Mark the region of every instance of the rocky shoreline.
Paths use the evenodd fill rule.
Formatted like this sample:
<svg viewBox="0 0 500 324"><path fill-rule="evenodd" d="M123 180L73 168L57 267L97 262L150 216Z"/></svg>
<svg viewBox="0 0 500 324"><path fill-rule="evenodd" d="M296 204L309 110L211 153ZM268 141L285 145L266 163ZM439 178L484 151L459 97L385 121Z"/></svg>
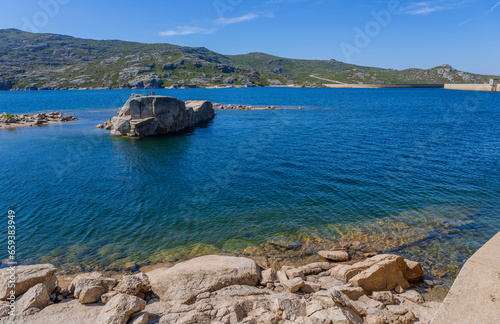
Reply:
<svg viewBox="0 0 500 324"><path fill-rule="evenodd" d="M133 264L120 276L109 277L100 272L84 273L73 276L56 276L57 270L52 264L20 266L15 267L17 277L14 302L7 284L10 273L8 268L0 269L0 323L135 323L265 323L303 324L354 323L428 323L441 303L424 300L423 296L416 290L424 278L424 273L420 264L393 254L381 254L356 262L346 262L350 257L346 250L320 251L325 261L312 263L299 267L284 266L279 269L259 267L251 258L217 255L202 256L170 266L160 265L153 269L143 268L139 269ZM15 305L15 316L9 316L11 304Z"/></svg>
<svg viewBox="0 0 500 324"><path fill-rule="evenodd" d="M64 116L64 114L59 112L55 112L34 114L10 114L4 112L0 117L0 128L13 129L21 127L43 126L58 123L71 121L79 119L74 116Z"/></svg>
<svg viewBox="0 0 500 324"><path fill-rule="evenodd" d="M273 106L261 107L257 107L242 105L233 105L231 104L225 105L218 103L214 103L213 105L214 109L225 110L280 110L280 108Z"/></svg>

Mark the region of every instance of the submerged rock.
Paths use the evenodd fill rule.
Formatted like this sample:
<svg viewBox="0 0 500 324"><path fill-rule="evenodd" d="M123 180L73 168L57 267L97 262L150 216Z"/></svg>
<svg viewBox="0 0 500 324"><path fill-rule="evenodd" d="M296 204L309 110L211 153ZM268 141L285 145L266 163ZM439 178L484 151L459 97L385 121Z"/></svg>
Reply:
<svg viewBox="0 0 500 324"><path fill-rule="evenodd" d="M162 135L180 131L198 124L201 122L211 119L215 116L211 101L188 101L184 102L176 98L165 96L151 96L134 94L128 100L115 117L111 118L105 125L105 129L110 129L112 135L123 136L143 136Z"/></svg>

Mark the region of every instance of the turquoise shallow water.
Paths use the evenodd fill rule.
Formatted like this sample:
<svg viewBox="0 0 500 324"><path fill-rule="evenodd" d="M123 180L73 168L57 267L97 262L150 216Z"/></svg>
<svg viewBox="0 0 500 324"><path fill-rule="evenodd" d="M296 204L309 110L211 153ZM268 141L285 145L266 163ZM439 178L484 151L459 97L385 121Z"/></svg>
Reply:
<svg viewBox="0 0 500 324"><path fill-rule="evenodd" d="M130 261L143 262L173 261L196 253L231 252L273 240L304 242L311 237L332 239L350 236L359 239L361 231L375 233L367 238L367 244L381 236L406 238L412 230L426 230L423 237L377 249L397 252L421 260L432 250L442 262L459 265L500 229L500 94L424 89L320 89L252 88L246 89L216 89L157 90L157 94L171 95L183 99L205 99L223 103L278 106L287 108L279 111L218 111L214 120L187 132L166 137L133 139L113 137L93 126L110 118L132 93L148 93L138 90L0 92L0 111L18 113L56 110L75 114L80 120L64 124L0 131L0 210L5 216L5 227L9 208L17 213L17 257L22 261L86 264L97 268ZM395 229L390 226L398 222L403 223ZM5 248L0 257L8 257ZM440 231L447 226L453 230Z"/></svg>

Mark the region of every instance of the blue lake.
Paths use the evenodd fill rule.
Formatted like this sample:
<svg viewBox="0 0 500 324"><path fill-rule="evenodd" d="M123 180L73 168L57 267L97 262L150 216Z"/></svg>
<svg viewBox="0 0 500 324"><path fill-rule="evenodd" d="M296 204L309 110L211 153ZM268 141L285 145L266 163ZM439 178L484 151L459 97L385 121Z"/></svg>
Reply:
<svg viewBox="0 0 500 324"><path fill-rule="evenodd" d="M77 115L78 121L55 125L0 131L0 206L7 225L7 210L15 210L17 217L16 256L23 262L52 262L58 265L72 263L95 269L131 261L142 263L173 261L199 254L240 251L272 240L304 244L311 241L353 239L376 243L378 236L392 241L402 236L407 241L374 249L392 251L423 261L431 253L437 261L458 266L500 229L500 94L430 89L317 89L250 88L246 89L212 89L156 90L157 94L174 96L180 99L206 99L214 102L260 106L274 105L285 109L274 111L219 110L212 121L184 133L154 138L120 138L93 127L111 118L132 93L150 93L142 90L0 92L0 112L21 113L55 110ZM423 236L412 241L410 231ZM0 255L3 260L7 257L6 247Z"/></svg>

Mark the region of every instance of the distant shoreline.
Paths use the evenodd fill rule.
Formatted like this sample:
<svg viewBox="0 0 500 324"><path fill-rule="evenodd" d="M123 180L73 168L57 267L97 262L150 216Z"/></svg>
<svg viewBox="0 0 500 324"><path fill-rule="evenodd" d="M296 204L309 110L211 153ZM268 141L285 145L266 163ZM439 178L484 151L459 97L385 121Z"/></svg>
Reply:
<svg viewBox="0 0 500 324"><path fill-rule="evenodd" d="M32 90L11 89L9 90L0 90L0 92L18 92L41 91L75 91L98 90L170 90L201 89L232 89L255 88L297 88L320 89L409 89L413 88L418 89L440 89L453 90L472 91L495 92L500 92L500 87L497 86L493 91L492 88L489 84L351 84L339 83L337 84L324 84L324 86L314 86L288 85L266 86L249 87L243 86L220 86L198 87L182 87L174 88L170 87L166 88L129 89L111 88L72 88L54 89Z"/></svg>

